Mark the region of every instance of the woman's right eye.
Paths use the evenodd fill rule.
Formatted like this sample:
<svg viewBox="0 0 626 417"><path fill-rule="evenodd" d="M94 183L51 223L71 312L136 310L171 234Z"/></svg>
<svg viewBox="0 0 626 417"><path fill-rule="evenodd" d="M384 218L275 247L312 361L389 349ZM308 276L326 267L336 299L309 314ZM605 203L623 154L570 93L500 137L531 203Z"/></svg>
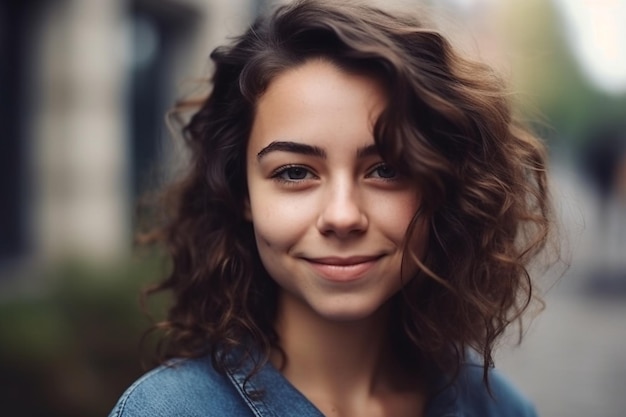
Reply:
<svg viewBox="0 0 626 417"><path fill-rule="evenodd" d="M301 166L288 166L282 168L278 170L274 173L273 178L285 181L299 181L314 178L315 176L311 173L309 169Z"/></svg>

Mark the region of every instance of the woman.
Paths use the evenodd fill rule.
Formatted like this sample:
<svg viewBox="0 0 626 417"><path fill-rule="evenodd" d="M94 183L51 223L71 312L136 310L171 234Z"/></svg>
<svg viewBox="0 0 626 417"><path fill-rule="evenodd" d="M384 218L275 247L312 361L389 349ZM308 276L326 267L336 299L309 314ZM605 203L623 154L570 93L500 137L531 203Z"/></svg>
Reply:
<svg viewBox="0 0 626 417"><path fill-rule="evenodd" d="M194 415L201 416L533 416L533 408L492 367L492 350L501 333L526 310L533 296L527 265L545 244L550 224L543 145L513 122L509 105L498 79L485 66L462 59L441 35L411 19L353 3L307 0L283 6L268 18L259 20L232 44L214 50L213 90L183 130L192 155L188 174L170 193L174 213L154 236L166 244L173 260L172 272L155 290L172 292L175 300L164 323L167 362L135 383L120 400L111 416Z"/></svg>

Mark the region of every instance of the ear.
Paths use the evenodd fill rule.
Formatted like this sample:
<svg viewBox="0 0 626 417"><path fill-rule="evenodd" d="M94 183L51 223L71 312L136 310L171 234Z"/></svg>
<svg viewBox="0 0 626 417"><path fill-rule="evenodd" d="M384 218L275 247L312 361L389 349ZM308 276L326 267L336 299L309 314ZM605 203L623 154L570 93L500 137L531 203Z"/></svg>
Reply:
<svg viewBox="0 0 626 417"><path fill-rule="evenodd" d="M249 197L246 197L244 200L243 212L244 218L248 221L252 222L252 217L250 205Z"/></svg>

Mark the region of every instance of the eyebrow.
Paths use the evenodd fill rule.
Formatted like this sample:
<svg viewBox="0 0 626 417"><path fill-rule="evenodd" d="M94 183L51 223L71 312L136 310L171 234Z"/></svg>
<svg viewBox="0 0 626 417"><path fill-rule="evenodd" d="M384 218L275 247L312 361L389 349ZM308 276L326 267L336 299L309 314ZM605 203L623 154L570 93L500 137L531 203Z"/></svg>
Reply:
<svg viewBox="0 0 626 417"><path fill-rule="evenodd" d="M377 147L375 144L371 144L364 147L359 148L357 151L357 156L358 158L362 158L371 156L375 156L379 155L379 152Z"/></svg>
<svg viewBox="0 0 626 417"><path fill-rule="evenodd" d="M269 153L279 151L293 153L310 156L315 156L326 160L327 155L325 150L319 147L290 141L274 141L259 151L256 158L260 160L260 159ZM357 149L357 157L360 158L371 156L379 154L377 146L373 144Z"/></svg>
<svg viewBox="0 0 626 417"><path fill-rule="evenodd" d="M324 159L327 157L326 152L320 147L289 141L275 141L263 148L257 155L257 159L259 159L271 152L280 151L305 155L315 156Z"/></svg>

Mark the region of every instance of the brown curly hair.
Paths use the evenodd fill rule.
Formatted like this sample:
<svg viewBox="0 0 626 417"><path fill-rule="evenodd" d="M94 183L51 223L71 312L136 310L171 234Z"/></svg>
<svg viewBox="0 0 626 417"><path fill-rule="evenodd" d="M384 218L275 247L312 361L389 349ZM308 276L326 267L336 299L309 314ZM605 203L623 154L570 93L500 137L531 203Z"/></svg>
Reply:
<svg viewBox="0 0 626 417"><path fill-rule="evenodd" d="M374 126L375 141L382 157L396 169L418 182L423 196L419 216L427 216L429 227L426 255L419 258L414 248L421 237L412 223L406 233L405 261L417 263L419 271L393 299L398 349L455 373L471 349L482 355L486 379L495 343L509 324L519 319L534 297L528 265L546 244L551 226L551 209L547 189L545 149L539 140L514 121L509 99L501 81L487 66L462 58L441 34L411 18L395 16L372 7L346 2L304 0L281 6L267 18L260 18L241 36L210 54L215 65L211 91L182 130L191 154L186 176L166 192L172 208L165 222L158 226L152 238L165 243L173 262L170 276L148 292L172 291L174 298L167 320L156 326L165 330L166 356L193 357L210 354L216 368L225 371L227 353L234 349L257 350L266 361L272 349L281 349L274 326L277 286L264 269L257 252L252 226L244 217L243 209L247 194L245 154L257 100L277 75L310 59L322 57L348 71L370 74L382 80L391 99Z"/></svg>

